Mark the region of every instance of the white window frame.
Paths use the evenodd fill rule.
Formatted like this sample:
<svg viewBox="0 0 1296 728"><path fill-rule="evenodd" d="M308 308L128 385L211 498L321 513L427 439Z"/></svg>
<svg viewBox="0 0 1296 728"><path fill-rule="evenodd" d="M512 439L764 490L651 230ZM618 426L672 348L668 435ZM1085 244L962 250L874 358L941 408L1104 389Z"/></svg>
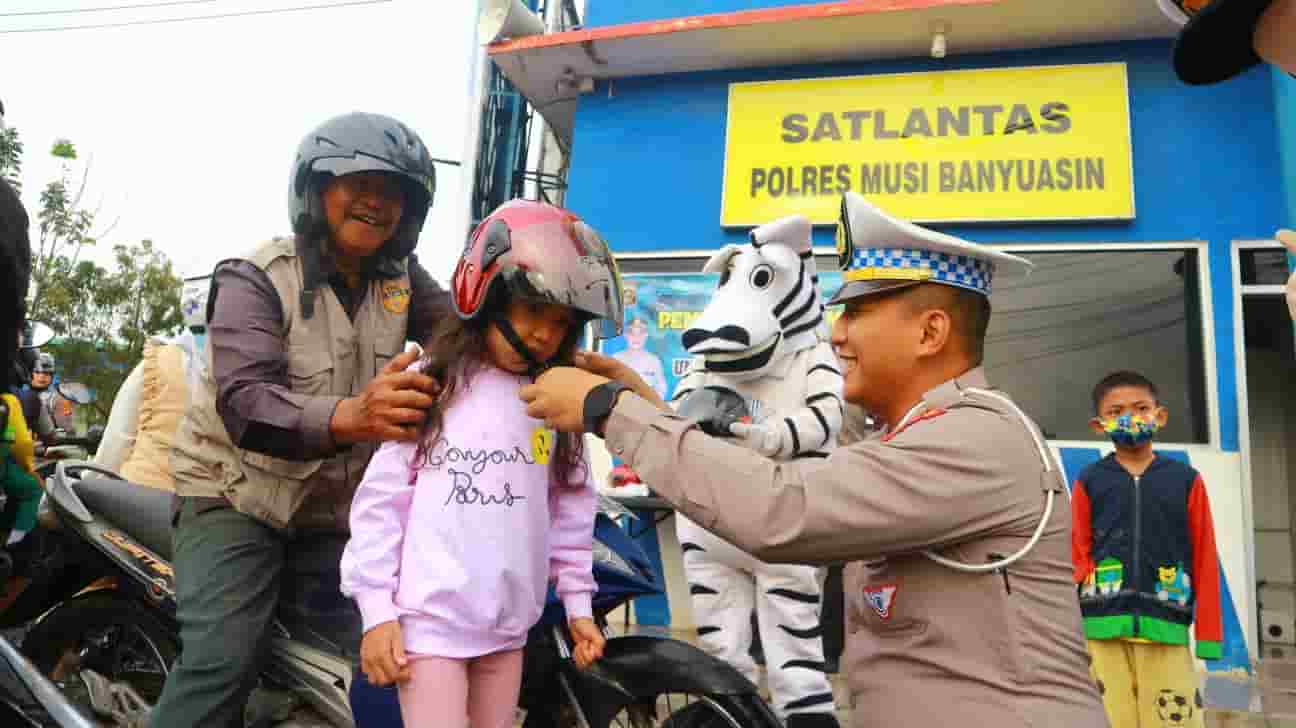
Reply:
<svg viewBox="0 0 1296 728"><path fill-rule="evenodd" d="M1251 435L1249 418L1248 377L1245 349L1244 302L1246 296L1285 296L1285 287L1278 285L1243 285L1241 278L1241 251L1246 250L1284 248L1277 240L1244 239L1232 241L1230 254L1232 267L1234 350L1238 398L1239 450L1242 470L1240 479L1244 502L1243 514L1244 518L1245 558L1249 571L1246 587L1250 606L1255 609L1256 599L1255 526L1252 475ZM1250 646L1257 644L1256 624L1246 627Z"/></svg>

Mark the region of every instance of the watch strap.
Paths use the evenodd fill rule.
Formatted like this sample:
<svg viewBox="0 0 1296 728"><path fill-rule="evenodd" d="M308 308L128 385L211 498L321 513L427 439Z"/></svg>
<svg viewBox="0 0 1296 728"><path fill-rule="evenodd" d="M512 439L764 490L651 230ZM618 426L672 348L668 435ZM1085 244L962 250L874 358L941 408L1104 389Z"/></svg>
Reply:
<svg viewBox="0 0 1296 728"><path fill-rule="evenodd" d="M609 416L619 393L629 388L625 385L614 380L602 384L592 389L587 393L583 405L583 428L587 433L599 434L604 420Z"/></svg>

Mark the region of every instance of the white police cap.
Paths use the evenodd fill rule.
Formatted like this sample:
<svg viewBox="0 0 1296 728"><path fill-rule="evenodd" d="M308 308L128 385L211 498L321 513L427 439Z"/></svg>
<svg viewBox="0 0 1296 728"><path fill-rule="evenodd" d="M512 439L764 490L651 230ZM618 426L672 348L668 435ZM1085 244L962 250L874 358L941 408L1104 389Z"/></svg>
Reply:
<svg viewBox="0 0 1296 728"><path fill-rule="evenodd" d="M1026 275L1033 266L1029 261L892 217L854 192L846 192L843 196L836 240L839 265L844 282L828 305L837 304L853 298L925 283L937 283L966 289L989 296L994 276L1013 278Z"/></svg>

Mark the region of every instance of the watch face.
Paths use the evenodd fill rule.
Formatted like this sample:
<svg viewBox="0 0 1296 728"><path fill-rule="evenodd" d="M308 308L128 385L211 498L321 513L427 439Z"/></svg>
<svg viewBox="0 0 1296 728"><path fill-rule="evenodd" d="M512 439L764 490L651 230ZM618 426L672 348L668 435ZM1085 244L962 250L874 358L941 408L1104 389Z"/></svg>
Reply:
<svg viewBox="0 0 1296 728"><path fill-rule="evenodd" d="M599 408L601 416L608 416L615 403L617 394L626 388L618 382L608 382L600 386Z"/></svg>
<svg viewBox="0 0 1296 728"><path fill-rule="evenodd" d="M610 381L594 388L587 394L584 405L583 420L584 429L588 432L597 433L603 420L609 415L617 392L626 387L614 381Z"/></svg>

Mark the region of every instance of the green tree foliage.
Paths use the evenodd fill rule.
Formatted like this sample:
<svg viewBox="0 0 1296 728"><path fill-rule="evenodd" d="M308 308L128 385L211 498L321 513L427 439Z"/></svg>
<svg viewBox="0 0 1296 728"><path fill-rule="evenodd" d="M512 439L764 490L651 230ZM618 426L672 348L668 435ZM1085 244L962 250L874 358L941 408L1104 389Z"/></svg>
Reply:
<svg viewBox="0 0 1296 728"><path fill-rule="evenodd" d="M165 255L154 247L152 241L145 240L136 245L115 245L115 268L111 271L85 260L71 267L61 260L51 270L51 286L46 303L47 318L63 337L49 348L58 358L61 375L65 380L81 382L94 389L97 395L94 407L100 416L91 420L105 421L117 392L132 368L142 359L144 347L151 336L175 334L184 325L179 301L183 284Z"/></svg>
<svg viewBox="0 0 1296 728"><path fill-rule="evenodd" d="M23 145L17 129L13 127L0 130L0 177L6 180L17 190L21 193L21 165L23 150Z"/></svg>
<svg viewBox="0 0 1296 728"><path fill-rule="evenodd" d="M142 357L145 344L151 336L176 334L184 324L179 302L183 284L168 259L150 240L113 246L113 260L108 268L81 258L82 252L111 230L94 233L97 211L82 206L90 170L79 165L76 147L69 139L58 139L49 151L60 163L60 175L43 188L35 221L39 230L33 245L32 284L29 318L49 324L60 337L45 349L56 355L61 380L82 382L97 392L89 422L105 422L120 385ZM15 127L0 133L0 175L17 177L21 170L23 147Z"/></svg>

